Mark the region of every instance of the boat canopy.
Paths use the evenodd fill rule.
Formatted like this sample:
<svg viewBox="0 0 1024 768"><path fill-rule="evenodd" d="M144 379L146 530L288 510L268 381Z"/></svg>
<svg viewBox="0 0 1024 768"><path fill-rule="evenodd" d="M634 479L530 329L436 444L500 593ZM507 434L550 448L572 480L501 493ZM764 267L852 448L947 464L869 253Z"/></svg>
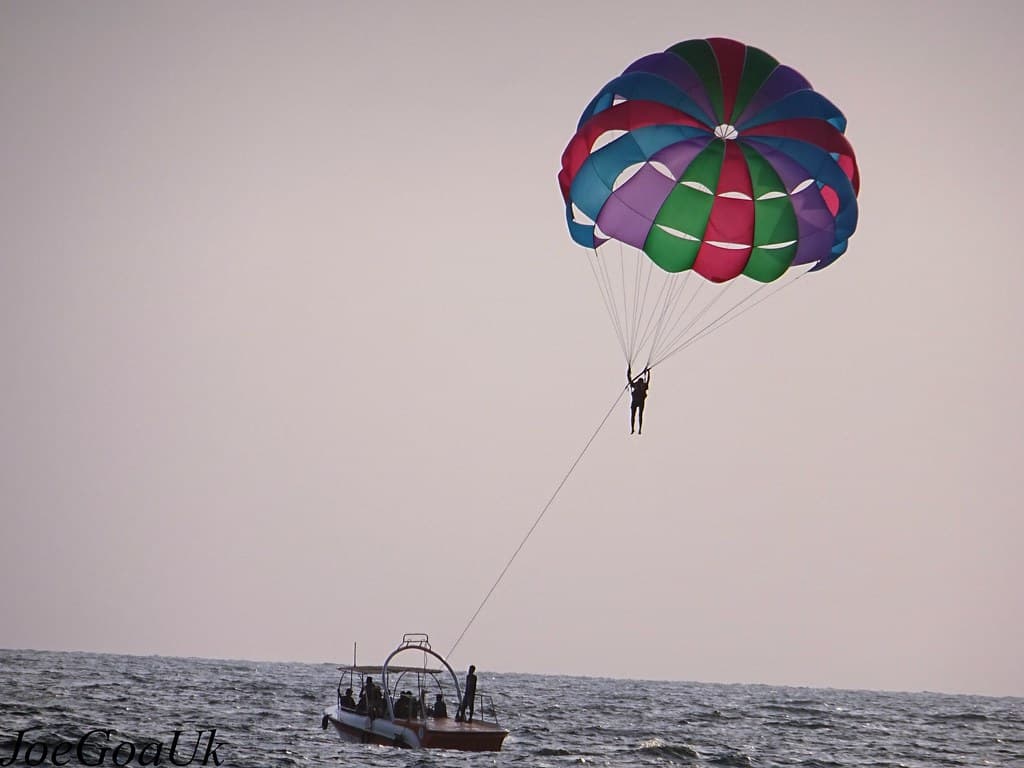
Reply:
<svg viewBox="0 0 1024 768"><path fill-rule="evenodd" d="M384 665L341 665L336 668L344 672L351 672L364 675L382 674L384 669ZM430 668L423 666L408 666L388 665L387 670L392 673L414 673L441 674L444 670L437 668Z"/></svg>

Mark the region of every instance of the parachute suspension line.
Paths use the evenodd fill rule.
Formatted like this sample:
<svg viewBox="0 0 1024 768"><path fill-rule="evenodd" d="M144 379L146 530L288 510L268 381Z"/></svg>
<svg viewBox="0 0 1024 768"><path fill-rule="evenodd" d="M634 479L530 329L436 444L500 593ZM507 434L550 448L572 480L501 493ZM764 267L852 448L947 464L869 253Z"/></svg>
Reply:
<svg viewBox="0 0 1024 768"><path fill-rule="evenodd" d="M611 288L610 278L606 267L595 249L590 249L594 257L593 262L587 259L590 266L606 309L624 356L629 357L623 332L615 308L614 295Z"/></svg>
<svg viewBox="0 0 1024 768"><path fill-rule="evenodd" d="M637 351L638 316L641 310L639 283L640 283L641 263L639 259L635 259L631 265L626 265L627 255L620 241L619 245L619 262L622 281L623 321L626 331L627 353L626 358L627 364L631 366Z"/></svg>
<svg viewBox="0 0 1024 768"><path fill-rule="evenodd" d="M636 306L635 291L636 279L635 268L629 271L633 273L627 281L627 268L625 256L622 251L621 242L619 246L620 254L619 260L623 292L623 318L626 331L627 348L631 358L634 352L635 336L635 325L634 320Z"/></svg>
<svg viewBox="0 0 1024 768"><path fill-rule="evenodd" d="M645 267L643 259L637 258L633 265L626 265L627 257L619 243L618 269L611 263L615 256L610 248L590 249L594 259L591 265L592 271L614 331L619 341L621 351L628 364L632 365L639 349L638 338L645 313L645 297L650 289L640 286ZM649 262L646 266L648 287L655 270Z"/></svg>
<svg viewBox="0 0 1024 768"><path fill-rule="evenodd" d="M626 336L627 358L631 353L631 335L629 325L629 308L628 304L629 294L627 290L625 264L622 256L620 244L620 250L619 267L622 290L623 312L622 318L626 329Z"/></svg>
<svg viewBox="0 0 1024 768"><path fill-rule="evenodd" d="M764 294L770 284L752 281L745 277L717 284L693 276L692 270L666 274L641 250L619 244L618 250L606 246L591 250L594 260L590 265L627 365L638 373L644 368L652 368L716 330L802 277L806 270L785 281L775 281L773 289ZM753 287L741 298L723 310L718 309L727 293L731 296L742 290L737 283ZM619 262L617 270L611 260L617 256ZM637 362L644 356L647 360L643 366ZM627 263L631 255L634 263Z"/></svg>
<svg viewBox="0 0 1024 768"><path fill-rule="evenodd" d="M544 516L567 481L618 405L629 385L621 390L603 418L558 484L539 514L502 569L497 578L490 588L449 651L446 657L450 658L455 650L502 580L512 564Z"/></svg>
<svg viewBox="0 0 1024 768"><path fill-rule="evenodd" d="M635 362L641 347L639 341L644 309L643 293L642 289L645 259L640 257L639 252L633 249L633 261L631 268L632 276L628 280L625 276L627 256L620 241L619 246L620 256L623 272L623 288L624 320L628 329L627 343L628 347L627 364L631 367Z"/></svg>
<svg viewBox="0 0 1024 768"><path fill-rule="evenodd" d="M749 305L741 308L741 306L766 287L768 284L763 284L717 319L685 342L678 351L686 348L700 339L744 314L780 291L792 285L811 270L808 269L789 281L779 285ZM736 309L740 310L732 314Z"/></svg>
<svg viewBox="0 0 1024 768"><path fill-rule="evenodd" d="M644 307L648 306L648 299L651 284L655 271L655 267L652 261L643 257L642 251L635 251L638 265L642 264L647 272L642 294L638 299L639 304L636 323L639 336L635 346L635 354L646 348L651 332L652 326L655 322L655 313L649 313L644 321ZM662 280L662 289L659 293L659 301L664 293L666 281ZM644 367L648 366L650 362L650 350L648 349L647 358ZM639 279L637 280L639 295ZM643 325L642 332L639 326ZM660 306L657 302L654 306Z"/></svg>
<svg viewBox="0 0 1024 768"><path fill-rule="evenodd" d="M625 341L621 326L618 321L617 312L615 308L614 296L607 268L596 250L592 250L594 259L591 265L598 287L603 299L611 322L622 349L625 350Z"/></svg>
<svg viewBox="0 0 1024 768"><path fill-rule="evenodd" d="M620 321L624 330L624 355L629 366L635 354L636 326L635 318L638 305L636 290L637 275L636 264L629 271L632 277L627 279L626 255L623 250L622 244L618 242L618 267L621 292L617 292L617 296L621 298L621 312Z"/></svg>
<svg viewBox="0 0 1024 768"><path fill-rule="evenodd" d="M712 321L657 359L653 366L662 362L739 317L782 290L792 285L813 269L814 265L787 282L780 284L760 298L744 307L742 305L749 301L770 284L765 283L761 285Z"/></svg>
<svg viewBox="0 0 1024 768"><path fill-rule="evenodd" d="M630 352L627 323L628 319L626 309L627 295L619 286L624 278L621 268L621 261L619 265L620 277L615 278L611 257L607 256L608 248L603 251L595 251L598 255L614 316L614 322L620 338L620 343L624 357L629 358Z"/></svg>
<svg viewBox="0 0 1024 768"><path fill-rule="evenodd" d="M692 327L697 324L704 315L731 289L734 284L733 282L729 282L721 289L698 311L693 315L682 329L677 331L674 325L671 332L674 334L665 344L665 348L670 349L674 349L685 337ZM680 316L677 321L676 326L682 320L684 316ZM703 288L705 284L703 283L699 286Z"/></svg>
<svg viewBox="0 0 1024 768"><path fill-rule="evenodd" d="M644 270L644 260L635 255L634 262L633 299L633 308L631 324L632 336L630 362L639 350L638 340L640 336L640 329L643 313L644 302L642 297L643 293L641 289Z"/></svg>
<svg viewBox="0 0 1024 768"><path fill-rule="evenodd" d="M666 332L670 334L675 333L675 327L690 315L691 308L703 289L705 284L699 281L685 303L680 300L681 296L685 295L692 272L688 271L682 280L672 279L672 290L666 300L666 309L661 314L658 327L651 344L651 359L657 359L659 350L663 347L662 339ZM676 284L681 282L683 284L676 289Z"/></svg>

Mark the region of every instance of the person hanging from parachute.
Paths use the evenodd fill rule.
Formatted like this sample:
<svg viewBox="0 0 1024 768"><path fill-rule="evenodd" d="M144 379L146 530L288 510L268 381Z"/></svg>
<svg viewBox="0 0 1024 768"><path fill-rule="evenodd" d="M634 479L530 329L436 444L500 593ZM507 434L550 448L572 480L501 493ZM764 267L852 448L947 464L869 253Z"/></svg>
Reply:
<svg viewBox="0 0 1024 768"><path fill-rule="evenodd" d="M644 407L650 382L651 374L649 366L634 378L631 372L631 366L627 366L627 381L631 391L630 417L631 435L635 432L642 435L643 417ZM639 431L635 430L638 421Z"/></svg>
<svg viewBox="0 0 1024 768"><path fill-rule="evenodd" d="M647 360L644 373L634 379L629 368L631 434L640 430L651 369L745 313L777 291L831 265L845 253L858 221L859 170L842 112L798 72L759 49L732 39L716 38L685 40L663 51L642 56L605 84L587 104L563 153L558 178L569 236L589 253L588 261L626 362Z"/></svg>

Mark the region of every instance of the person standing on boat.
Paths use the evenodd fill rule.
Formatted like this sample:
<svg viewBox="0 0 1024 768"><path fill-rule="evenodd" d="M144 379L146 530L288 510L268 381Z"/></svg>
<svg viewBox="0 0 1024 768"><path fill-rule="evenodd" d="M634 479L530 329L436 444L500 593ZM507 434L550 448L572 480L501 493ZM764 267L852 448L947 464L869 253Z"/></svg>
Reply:
<svg viewBox="0 0 1024 768"><path fill-rule="evenodd" d="M463 700L458 710L456 720L459 721L467 720L472 723L474 711L476 684L477 686L477 678L474 665L470 665L466 679ZM466 714L467 707L469 713L467 719Z"/></svg>
<svg viewBox="0 0 1024 768"><path fill-rule="evenodd" d="M631 414L630 421L632 434L637 431L637 434L642 434L643 412L651 376L650 368L646 367L635 379L632 375L630 366L627 366L627 379L631 392ZM639 415L639 429L635 430L637 419Z"/></svg>
<svg viewBox="0 0 1024 768"><path fill-rule="evenodd" d="M362 694L361 699L365 696L366 708L366 713L372 718L382 714L383 705L380 688L374 682L372 676L367 676Z"/></svg>

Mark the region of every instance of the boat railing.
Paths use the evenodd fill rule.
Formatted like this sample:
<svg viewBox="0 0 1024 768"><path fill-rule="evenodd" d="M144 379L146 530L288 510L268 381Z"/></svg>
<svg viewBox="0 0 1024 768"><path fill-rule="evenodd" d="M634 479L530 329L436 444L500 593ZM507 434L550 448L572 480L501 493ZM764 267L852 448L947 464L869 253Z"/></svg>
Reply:
<svg viewBox="0 0 1024 768"><path fill-rule="evenodd" d="M474 718L482 721L500 725L498 718L497 711L492 696L485 693L476 693L475 697Z"/></svg>

